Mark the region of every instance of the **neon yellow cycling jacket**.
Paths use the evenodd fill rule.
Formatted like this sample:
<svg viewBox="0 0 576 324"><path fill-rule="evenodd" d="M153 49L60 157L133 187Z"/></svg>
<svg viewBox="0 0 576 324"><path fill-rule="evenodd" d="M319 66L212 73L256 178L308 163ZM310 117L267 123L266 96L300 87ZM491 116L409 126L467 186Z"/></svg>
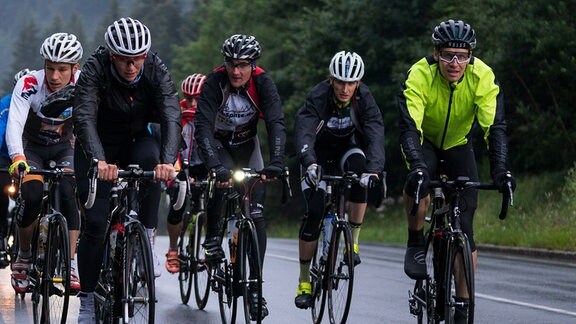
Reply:
<svg viewBox="0 0 576 324"><path fill-rule="evenodd" d="M444 150L466 144L471 130L476 119L484 134L484 138L488 145L491 164L492 174L506 170L507 150L506 127L504 116L504 107L501 89L496 80L492 69L478 58L472 57L461 80L451 83L442 76L438 64L432 55L420 60L412 66L398 96L398 100L400 112L400 138L402 150L409 168L426 167L422 153L421 143L425 138L438 148Z"/></svg>

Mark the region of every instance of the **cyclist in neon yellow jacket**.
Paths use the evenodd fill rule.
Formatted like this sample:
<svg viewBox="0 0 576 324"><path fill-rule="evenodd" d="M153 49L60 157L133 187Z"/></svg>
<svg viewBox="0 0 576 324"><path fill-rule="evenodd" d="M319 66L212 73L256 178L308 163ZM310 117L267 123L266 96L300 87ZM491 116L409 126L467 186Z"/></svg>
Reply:
<svg viewBox="0 0 576 324"><path fill-rule="evenodd" d="M407 214L413 205L420 172L424 176L419 195L421 199L416 217L408 216L408 246L405 257L405 272L411 279L423 279L426 275L426 266L424 257L424 217L430 203L428 184L430 176L436 177L440 171L451 179L461 176L467 176L473 181L478 181L478 175L473 147L469 138L476 122L483 132L485 141L488 145L492 179L499 186L504 186L508 182L515 186L513 178L509 174L507 164L507 142L502 91L491 68L471 53L477 44L475 32L470 25L461 21L447 20L436 26L432 35L435 53L416 62L410 69L398 97L400 113L400 136L401 148L409 171L404 188L404 198ZM463 230L469 238L475 266L477 262L477 256L473 233L472 221L477 202L477 190L468 190L465 194L461 218ZM460 298L467 298L465 292L458 291L456 295ZM445 162L440 166L439 161Z"/></svg>

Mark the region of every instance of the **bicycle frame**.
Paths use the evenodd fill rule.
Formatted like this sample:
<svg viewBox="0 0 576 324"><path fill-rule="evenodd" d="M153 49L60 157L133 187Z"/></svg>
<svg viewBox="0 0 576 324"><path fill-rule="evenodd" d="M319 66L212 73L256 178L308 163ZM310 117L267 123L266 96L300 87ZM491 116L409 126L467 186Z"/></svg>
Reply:
<svg viewBox="0 0 576 324"><path fill-rule="evenodd" d="M40 211L32 239L32 253L34 261L29 274L33 305L33 314L35 322L42 321L57 321L59 316L59 321L65 324L68 310L70 290L70 247L68 227L66 219L60 212L60 180L64 177L74 176L74 170L65 170L63 166L59 166L53 161L48 161L46 169L31 169L27 173L31 175L40 175L44 178L43 187L43 194ZM45 238L40 241L40 222L45 216L47 220L47 227L42 234ZM22 163L19 167L18 192L20 196L22 181L23 167ZM38 315L38 307L42 296L41 309L42 313ZM63 298L63 301L57 300L51 303L51 298ZM52 310L52 304L58 309Z"/></svg>
<svg viewBox="0 0 576 324"><path fill-rule="evenodd" d="M341 176L321 175L320 180L326 181L327 207L328 213L334 214L334 221L332 230L330 234L327 260L317 254L324 250L318 241L318 246L310 272L313 284L312 293L314 301L311 311L314 323L321 323L327 299L330 322L346 322L351 302L353 288L354 268L352 256L353 246L351 231L346 210L348 197L351 186L360 180L354 172L346 172ZM340 288L344 289L344 297L336 298L332 297ZM336 300L344 301L344 305L334 305ZM315 305L318 299L320 305Z"/></svg>
<svg viewBox="0 0 576 324"><path fill-rule="evenodd" d="M154 171L144 171L137 165L129 165L127 171L118 171L118 176L125 182L115 183L111 191L110 202L110 210L104 244L103 261L101 271L95 293L97 320L107 322L120 317L125 324L130 321L132 316L139 314L147 319L149 323L154 323L155 305L155 291L151 249L147 232L138 219L139 204L138 197L138 184L143 179L152 179L156 177ZM97 165L93 164L89 196L85 206L90 209L96 194ZM177 201L183 200L187 190L183 189Z"/></svg>
<svg viewBox="0 0 576 324"><path fill-rule="evenodd" d="M233 186L227 189L225 196L226 209L223 223L234 222L234 227L229 227L233 232L228 234L228 242L229 258L212 268L212 278L211 282L212 290L218 293L222 321L226 323L230 322L234 323L236 319L239 297L243 297L244 318L246 322L255 321L260 324L262 317L262 286L263 282L262 273L262 264L255 225L251 217L252 201L251 193L254 187L261 179L261 174L246 168L233 173ZM281 178L284 184L283 193L290 190L288 178L288 171L286 168ZM250 292L258 294L256 306L250 305ZM222 239L226 233L226 226L222 226L220 234ZM250 314L249 310L250 306L257 308L257 314ZM210 179L215 179L215 174L211 171ZM214 187L210 187L208 192L210 196ZM237 235L233 233L237 229Z"/></svg>

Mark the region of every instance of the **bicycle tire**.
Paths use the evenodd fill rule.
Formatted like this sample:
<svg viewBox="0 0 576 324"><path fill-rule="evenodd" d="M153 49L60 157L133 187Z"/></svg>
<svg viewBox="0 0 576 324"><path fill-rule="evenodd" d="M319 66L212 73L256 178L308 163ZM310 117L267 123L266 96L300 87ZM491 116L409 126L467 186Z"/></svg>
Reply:
<svg viewBox="0 0 576 324"><path fill-rule="evenodd" d="M409 293L409 305L411 314L416 316L418 324L425 324L435 323L434 319L435 301L435 292L434 263L433 231L431 230L426 233L425 240L425 258L427 269L427 279L416 279L413 290Z"/></svg>
<svg viewBox="0 0 576 324"><path fill-rule="evenodd" d="M142 224L137 222L126 225L123 282L122 317L124 323L148 323L153 324L155 319L155 279L153 269L151 249L147 233Z"/></svg>
<svg viewBox="0 0 576 324"><path fill-rule="evenodd" d="M472 255L468 240L465 234L459 233L448 246L447 251L447 259L445 275L445 289L446 293L445 300L445 311L444 316L447 324L455 323L454 316L463 315L469 324L474 323L474 307L475 303L474 296L474 273ZM452 294L452 290L456 289L456 279L459 270L462 270L460 277L464 279L466 292L468 295L468 302L459 301L457 302ZM457 311L459 314L455 315Z"/></svg>
<svg viewBox="0 0 576 324"><path fill-rule="evenodd" d="M238 250L237 265L239 269L238 282L239 292L240 296L243 300L243 307L245 322L255 321L260 324L262 320L262 306L263 302L262 287L262 264L260 258L258 239L254 223L248 219L243 219L241 223L238 236ZM253 302L252 297L253 292L257 294L256 305L252 305ZM251 306L257 310L254 315L250 311Z"/></svg>
<svg viewBox="0 0 576 324"><path fill-rule="evenodd" d="M61 213L57 212L51 215L46 215L49 219L49 228L44 260L45 260L41 286L43 303L42 310L42 322L57 323L65 324L68 312L70 291L70 260L69 233L67 223L65 218Z"/></svg>
<svg viewBox="0 0 576 324"><path fill-rule="evenodd" d="M326 289L327 285L325 273L326 269L326 261L322 258L323 254L322 240L318 239L313 259L311 261L310 273L312 302L311 309L312 320L314 324L319 324L322 322L326 301L327 293Z"/></svg>
<svg viewBox="0 0 576 324"><path fill-rule="evenodd" d="M353 249L353 242L350 228L348 224L339 222L335 224L333 231L329 253L328 266L328 294L327 301L330 323L345 323L347 319L350 307L352 296L354 278Z"/></svg>
<svg viewBox="0 0 576 324"><path fill-rule="evenodd" d="M17 207L13 207L10 212L10 216L8 218L8 230L6 236L6 251L10 261L10 266L15 262L19 248L19 233L17 225L16 227L17 222L16 217L16 213Z"/></svg>
<svg viewBox="0 0 576 324"><path fill-rule="evenodd" d="M28 290L31 294L33 321L36 324L41 323L42 307L42 301L41 280L40 276L43 270L44 264L43 258L39 258L38 253L39 245L40 241L38 237L38 226L35 226L33 231L31 244L32 262L30 271L28 275L29 283L29 288ZM25 294L21 294L23 300Z"/></svg>
<svg viewBox="0 0 576 324"><path fill-rule="evenodd" d="M103 255L103 260L100 273L94 293L95 317L97 324L111 324L120 322L118 317L114 322L113 310L115 289L117 289L118 284L114 282L112 273L113 271L112 266L114 262L110 253L110 242L107 238L105 245Z"/></svg>
<svg viewBox="0 0 576 324"><path fill-rule="evenodd" d="M188 304L191 293L192 284L194 275L193 268L192 252L191 244L194 240L194 225L190 218L191 216L188 210L184 215L182 224L183 228L180 234L178 245L179 257L180 265L178 277L181 300L183 304Z"/></svg>
<svg viewBox="0 0 576 324"><path fill-rule="evenodd" d="M195 238L193 242L194 244L192 249L193 253L193 260L192 267L194 274L194 286L196 303L199 309L204 309L207 303L209 297L211 276L209 269L206 263L204 249L200 242L205 235L206 216L204 212L200 212L196 215L195 220L194 232Z"/></svg>
<svg viewBox="0 0 576 324"><path fill-rule="evenodd" d="M216 265L215 273L212 277L213 284L213 288L217 293L221 320L223 324L235 323L237 310L237 305L236 301L235 290L233 286L234 282L232 278L235 275L234 264L229 264L227 260Z"/></svg>

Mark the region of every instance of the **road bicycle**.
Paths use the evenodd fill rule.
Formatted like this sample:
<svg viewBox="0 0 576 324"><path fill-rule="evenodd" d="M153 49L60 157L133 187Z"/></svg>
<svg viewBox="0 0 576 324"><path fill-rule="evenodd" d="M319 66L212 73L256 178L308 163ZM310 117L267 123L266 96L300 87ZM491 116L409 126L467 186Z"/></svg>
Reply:
<svg viewBox="0 0 576 324"><path fill-rule="evenodd" d="M100 274L94 294L96 318L98 323L154 323L155 318L155 286L151 247L146 229L138 219L139 204L138 197L139 183L144 180L150 180L155 178L155 171L143 171L138 165L129 165L127 169L118 171L118 179L112 187L110 195L110 210L105 238L103 260ZM92 168L90 174L90 189L85 208L91 208L95 199L97 187L97 163ZM178 197L175 208L179 209L184 202L185 187L181 189L182 195Z"/></svg>
<svg viewBox="0 0 576 324"><path fill-rule="evenodd" d="M70 289L70 250L69 233L66 218L60 213L60 181L65 177L74 177L74 171L66 169L62 166L56 165L55 161L48 161L46 169L31 169L25 173L32 175L40 175L44 178L42 203L32 238L31 252L33 261L28 274L29 286L28 290L31 294L34 323L66 323L69 304L69 297L72 293ZM25 203L21 196L21 188L25 167L23 163L18 166L19 174L16 199L17 203L14 217L18 218L22 213ZM21 298L24 299L25 293L21 293Z"/></svg>
<svg viewBox="0 0 576 324"><path fill-rule="evenodd" d="M430 225L425 235L425 257L427 268L427 277L416 281L413 291L409 291L409 304L411 314L415 315L418 323L437 323L444 321L449 324L455 322L455 317L460 318L470 324L474 322L475 297L474 276L474 269L472 253L467 235L462 231L460 215L463 204L463 193L468 189L501 190L495 184L470 181L469 177L458 177L454 180L450 180L445 176L441 176L439 181L430 181L430 187L434 193L432 204L432 215L425 218ZM511 183L507 181L507 189L502 191L503 197L499 218L503 220L506 216L508 207L513 205L513 192ZM411 214L414 215L418 207L419 193L423 180L421 174ZM460 295L464 294L467 298L456 297L456 282L461 282L464 288L459 288Z"/></svg>
<svg viewBox="0 0 576 324"><path fill-rule="evenodd" d="M261 324L262 318L262 266L256 229L250 213L252 206L252 191L256 183L260 181L260 173L247 168L233 172L233 186L229 188L225 196L226 208L224 223L228 226L222 226L220 238L228 242L228 249L224 260L213 265L209 263L209 268L211 272L211 289L217 293L222 323L235 323L242 314L246 323L253 321ZM287 195L291 195L287 168L280 179L283 183L283 189L282 202L286 201ZM251 306L257 310L256 314L250 314L250 307L252 302L251 293L257 293L256 304ZM214 178L215 174L211 172L210 179ZM239 307L243 309L243 313L238 312Z"/></svg>
<svg viewBox="0 0 576 324"><path fill-rule="evenodd" d="M178 277L179 283L181 300L184 304L188 303L192 290L192 286L194 283L194 293L196 303L199 309L204 309L207 303L209 296L211 274L207 267L204 253L204 249L201 244L202 237L205 236L206 217L205 210L205 201L207 197L206 191L212 182L207 180L195 181L188 185L186 210L183 215L182 224L182 230L179 236L178 249L180 268ZM183 171L186 179L188 174L187 162L183 161Z"/></svg>
<svg viewBox="0 0 576 324"><path fill-rule="evenodd" d="M326 182L326 195L327 205L325 218L322 223L322 244L318 243L311 265L310 272L313 301L311 307L312 318L314 323L321 323L327 305L330 323L346 323L349 311L352 297L354 279L353 248L353 241L350 226L348 222L347 203L349 192L352 185L359 182L359 178L354 172L346 172L340 176L328 175L318 171L320 180Z"/></svg>

